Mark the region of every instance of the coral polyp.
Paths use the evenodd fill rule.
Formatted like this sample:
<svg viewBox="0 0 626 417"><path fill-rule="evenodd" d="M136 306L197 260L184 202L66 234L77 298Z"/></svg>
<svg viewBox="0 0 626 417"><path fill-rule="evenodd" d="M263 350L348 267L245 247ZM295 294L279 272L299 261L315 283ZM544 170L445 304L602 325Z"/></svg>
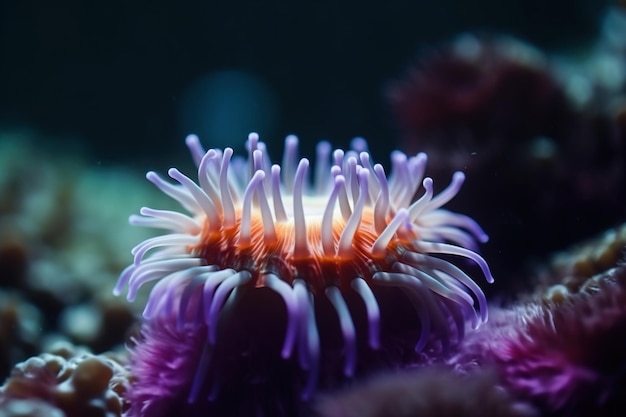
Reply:
<svg viewBox="0 0 626 417"><path fill-rule="evenodd" d="M389 178L381 164L373 164L364 139L354 139L351 150L332 150L328 142L318 144L312 182L308 180L309 160L299 159L297 137L287 136L282 165L272 164L265 145L254 132L247 139L247 159L234 156L232 148L204 150L196 136L188 136L187 143L197 168L197 182L173 168L167 172L175 184L150 171L147 179L179 203L190 214L145 208L130 219L131 224L169 230L168 234L146 240L133 248L134 261L121 275L114 292L119 295L128 285L128 300L134 300L141 286L156 280L144 312L144 347L137 346L135 360L141 402L146 407L157 400L146 386L159 384L158 371L149 369L156 357L170 357L176 343L186 343L183 376L178 383L158 392L164 397L184 397L189 404L217 401L236 386L266 386L271 379L294 374L297 401L309 399L318 389L372 368L370 359L399 363L418 360L419 354L436 351L444 354L463 337L467 322L476 327L488 318L485 295L469 274L452 262L455 257L475 263L490 283L494 280L484 259L475 250L488 237L472 218L440 208L459 192L465 175L457 171L448 187L435 195L432 178L424 177L427 159L424 153L409 157L399 151L391 154L392 172ZM246 369L241 364L255 355L276 365L274 370L257 363ZM256 405L245 412L257 413Z"/></svg>

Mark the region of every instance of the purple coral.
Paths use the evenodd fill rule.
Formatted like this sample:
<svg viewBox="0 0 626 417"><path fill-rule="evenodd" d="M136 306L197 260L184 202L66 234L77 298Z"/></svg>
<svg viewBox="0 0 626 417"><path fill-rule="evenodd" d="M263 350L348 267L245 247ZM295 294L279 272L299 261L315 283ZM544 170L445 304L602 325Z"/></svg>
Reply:
<svg viewBox="0 0 626 417"><path fill-rule="evenodd" d="M533 318L513 336L493 350L494 355L501 367L504 379L515 393L536 403L551 411L574 410L602 410L606 413L617 402L624 403L620 398L626 379L626 362L623 358L623 353L626 348L626 290L626 268L623 266L607 273L608 277L601 281L592 293L582 293L570 296L558 304L549 304L545 308L536 310Z"/></svg>
<svg viewBox="0 0 626 417"><path fill-rule="evenodd" d="M505 310L492 310L490 322L465 340L458 353L450 361L456 369L465 372L488 365L497 366L504 385L517 397L532 403L542 410L557 415L622 415L625 404L623 395L626 384L626 362L623 354L626 344L626 266L621 266L592 279L583 292L556 297L554 301L541 301Z"/></svg>

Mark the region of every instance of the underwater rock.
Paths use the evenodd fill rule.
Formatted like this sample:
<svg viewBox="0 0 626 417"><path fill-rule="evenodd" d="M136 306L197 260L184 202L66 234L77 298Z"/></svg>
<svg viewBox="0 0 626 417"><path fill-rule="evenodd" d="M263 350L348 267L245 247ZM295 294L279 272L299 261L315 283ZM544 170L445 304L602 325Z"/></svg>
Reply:
<svg viewBox="0 0 626 417"><path fill-rule="evenodd" d="M322 398L316 406L319 417L449 417L480 417L484 416L505 417L533 417L538 415L534 409L528 405L517 401L499 385L497 375L490 368L464 375L460 375L440 365L429 368L419 368L395 372L384 373L336 393L330 394Z"/></svg>

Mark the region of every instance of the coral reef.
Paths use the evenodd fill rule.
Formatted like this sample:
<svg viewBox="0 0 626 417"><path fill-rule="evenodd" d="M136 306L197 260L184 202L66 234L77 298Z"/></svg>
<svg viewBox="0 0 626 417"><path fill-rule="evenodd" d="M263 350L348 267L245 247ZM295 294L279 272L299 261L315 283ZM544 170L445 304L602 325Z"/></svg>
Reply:
<svg viewBox="0 0 626 417"><path fill-rule="evenodd" d="M136 315L130 306L111 296L110 291L126 261L127 254L138 232L144 237L150 236L150 232L134 231L126 223L127 213L137 209L145 201L160 202L162 197L143 186L129 170L112 167L95 168L85 161L86 156L77 152L56 152L39 145L49 139L31 130L0 131L0 335L0 379L4 379L12 365L42 351L48 338L55 337L86 345L99 353L123 342Z"/></svg>
<svg viewBox="0 0 626 417"><path fill-rule="evenodd" d="M389 172L373 162L364 139L355 139L346 152L319 143L314 165L298 157L296 137L288 137L282 165L271 165L266 145L250 135L247 158L236 157L232 149L204 151L195 135L187 138L198 176L168 170L173 184L150 172L147 177L163 193L148 188L130 168L101 165L69 146L47 145L48 138L27 129L0 132L0 417L82 417L261 416L284 417L535 416L575 417L623 415L626 403L626 192L626 14L619 8L608 8L599 38L572 54L547 54L512 38L466 35L422 55L404 79L389 86L388 97L404 151L429 153L428 179L424 177L427 156L393 152ZM482 279L492 280L490 266L504 286L482 286ZM132 305L110 294L114 286L116 295L127 289ZM477 219L494 241L477 252L487 236L473 219ZM178 202L188 214L180 213L163 194ZM145 306L142 322L137 322L139 306ZM153 228L166 230L156 237Z"/></svg>
<svg viewBox="0 0 626 417"><path fill-rule="evenodd" d="M485 39L466 34L458 37L452 44L424 54L410 70L405 79L391 84L388 93L393 112L397 119L404 142L403 148L410 152L423 151L428 153L436 169L449 170L467 169L471 172L497 155L504 156L514 150L530 152L523 148L528 139L541 136L550 138L560 144L571 134L573 115L566 96L555 78L548 72L545 58L538 50L511 38Z"/></svg>
<svg viewBox="0 0 626 417"><path fill-rule="evenodd" d="M17 410L30 410L28 415L37 415L45 412L52 416L77 417L91 416L96 417L120 417L127 406L123 398L129 385L129 376L123 365L118 362L123 356L117 355L94 355L70 345L56 345L51 351L29 359L16 365L13 369L10 376L0 388L0 415L14 416L21 415Z"/></svg>
<svg viewBox="0 0 626 417"><path fill-rule="evenodd" d="M534 297L542 297L556 302L570 294L587 291L588 287L599 279L603 279L603 273L618 266L624 258L626 251L626 224L613 228L592 239L574 246L568 250L555 253L546 265L538 267L534 275Z"/></svg>
<svg viewBox="0 0 626 417"><path fill-rule="evenodd" d="M513 292L519 291L528 273L526 264L530 258L539 258L623 221L626 201L626 143L618 115L624 99L626 73L624 37L626 18L619 12L612 10L607 14L602 37L581 59L547 56L528 45L510 39L478 37L468 34L462 35L451 43L421 57L404 80L393 84L389 91L391 105L401 133L403 149L427 151L431 158L432 174L436 182L458 169L467 170L468 180L465 190L453 203L476 218L500 245L485 249L485 255L492 259L493 272L506 277L498 282Z"/></svg>
<svg viewBox="0 0 626 417"><path fill-rule="evenodd" d="M0 405L0 417L66 417L62 410L43 401L30 399L26 400L16 399L11 399Z"/></svg>
<svg viewBox="0 0 626 417"><path fill-rule="evenodd" d="M5 291L0 288L0 375L7 375L11 367L17 362L25 357L31 356L37 354L40 348L39 343L41 336L41 330L43 319L39 310L34 306L22 298L20 294L14 291Z"/></svg>

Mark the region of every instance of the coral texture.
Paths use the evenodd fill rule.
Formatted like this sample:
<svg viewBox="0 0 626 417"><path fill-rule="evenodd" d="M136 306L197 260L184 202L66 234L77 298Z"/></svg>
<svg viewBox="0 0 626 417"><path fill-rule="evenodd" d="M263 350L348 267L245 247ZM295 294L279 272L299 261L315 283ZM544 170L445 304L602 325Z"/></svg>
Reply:
<svg viewBox="0 0 626 417"><path fill-rule="evenodd" d="M496 346L493 352L503 371L503 378L515 393L551 411L571 411L592 413L600 409L606 413L615 412L624 406L623 396L626 380L626 362L623 356L626 343L626 267L622 266L608 272L586 291L570 296L558 303L549 303L541 309L535 309L536 316L530 318L525 326L517 330L515 336Z"/></svg>
<svg viewBox="0 0 626 417"><path fill-rule="evenodd" d="M567 292L553 299L540 298L506 309L492 309L489 323L467 337L457 353L448 361L457 372L465 373L487 366L493 366L498 370L503 384L517 397L536 405L541 411L557 415L591 416L596 415L618 416L623 414L626 383L626 363L623 356L626 342L626 266L621 266L589 279L576 294Z"/></svg>
<svg viewBox="0 0 626 417"><path fill-rule="evenodd" d="M112 357L101 355L95 355L66 348L58 347L54 353L44 353L16 365L4 385L0 387L0 414L14 415L20 407L32 407L32 415L43 412L42 410L49 409L51 417L55 413L67 417L120 417L127 406L123 399L129 384L127 371Z"/></svg>

